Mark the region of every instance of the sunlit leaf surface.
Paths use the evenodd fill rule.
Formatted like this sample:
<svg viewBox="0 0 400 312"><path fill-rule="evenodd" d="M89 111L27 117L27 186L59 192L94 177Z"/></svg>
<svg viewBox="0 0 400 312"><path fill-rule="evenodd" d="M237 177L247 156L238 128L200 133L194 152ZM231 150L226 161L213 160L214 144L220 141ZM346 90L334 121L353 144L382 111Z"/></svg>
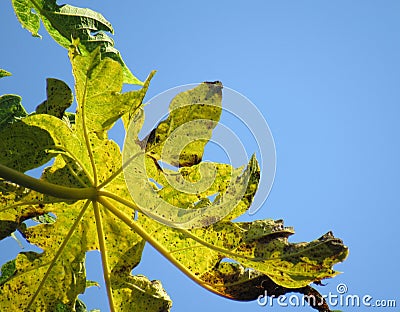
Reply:
<svg viewBox="0 0 400 312"><path fill-rule="evenodd" d="M250 206L258 186L260 171L255 155L239 169L226 164L201 161L204 149L221 114L222 83L207 82L176 96L170 104L170 115L143 140L138 137L144 120L143 101L153 73L148 78L141 89L122 93L122 86L125 80L124 67L120 62L106 56L99 47L81 55L74 45L69 52L75 81L76 115L65 112L73 100L70 88L63 81L52 79L47 80L47 98L30 116L26 113L18 96L6 94L0 98L0 195L0 239L10 236L15 231L19 231L27 241L40 248L43 252L21 252L16 259L3 265L0 277L0 311L77 311L86 309L77 296L98 281L86 281L85 257L86 251L97 250L101 252L105 283L111 311L169 311L173 303L159 281L152 281L132 270L139 264L144 246L148 242L195 282L215 293L234 300L255 300L267 290L271 296L293 291L304 294L319 293L308 285L335 276L333 265L346 259L347 247L330 232L311 242L290 243L287 238L294 233L293 228L285 227L282 220L259 220L251 222L233 222L235 218L245 213ZM39 15L54 27L60 19L65 19L68 11L73 19L84 15L83 21L97 30L109 27L105 20L91 12L56 5L50 1L33 2L13 0L14 6L23 25L37 35ZM127 130L127 154L123 161L120 147L108 137L108 132L121 117ZM52 160L35 186L21 173L44 164ZM166 207L176 208L179 213L162 215ZM38 224L26 226L25 220L35 219ZM161 167L159 161L173 165L168 169ZM61 42L66 34L59 33ZM60 16L55 18L56 9Z"/></svg>

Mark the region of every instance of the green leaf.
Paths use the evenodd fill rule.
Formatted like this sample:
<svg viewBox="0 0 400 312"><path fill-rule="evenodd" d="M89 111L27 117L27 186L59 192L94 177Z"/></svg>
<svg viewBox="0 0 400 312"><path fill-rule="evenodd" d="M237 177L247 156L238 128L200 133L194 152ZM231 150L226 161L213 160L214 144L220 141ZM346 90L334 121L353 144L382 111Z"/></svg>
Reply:
<svg viewBox="0 0 400 312"><path fill-rule="evenodd" d="M100 287L100 284L96 281L87 280L86 283L86 288L95 287Z"/></svg>
<svg viewBox="0 0 400 312"><path fill-rule="evenodd" d="M0 137L2 138L0 141L0 163L6 166L22 172L36 168L48 162L53 156L47 152L47 148L53 145L52 139L48 133L41 128L29 126L22 120L8 125L7 127L0 129Z"/></svg>
<svg viewBox="0 0 400 312"><path fill-rule="evenodd" d="M120 63L123 68L123 80L125 83L142 85L143 83L132 74L122 59L118 50L114 48L114 40L104 32L114 33L114 31L110 22L108 21L99 13L89 9L76 7L69 5L57 5L55 0L42 0L38 1L28 0L12 0L14 10L22 26L28 30L34 36L39 37L38 33L41 20L49 33L57 43L65 48L69 48L73 43L73 39L79 39L79 49L84 53L91 52L100 47L103 57L109 57Z"/></svg>
<svg viewBox="0 0 400 312"><path fill-rule="evenodd" d="M139 108L146 93L150 81L154 74L154 72L150 74L142 89L121 94L120 91L122 87L123 79L122 69L119 63L109 58L103 59L98 49L88 57L77 55L70 55L76 81L76 94L78 103L81 105L76 122L79 127L84 114L86 131L96 133L99 137L106 135L106 131L110 129L116 121L127 113L132 114Z"/></svg>
<svg viewBox="0 0 400 312"><path fill-rule="evenodd" d="M205 144L210 138L216 122L220 118L221 109L222 83L203 83L191 90L180 93L171 101L169 117L158 125L156 129L143 141L139 143L138 136L144 116L142 112L138 112L135 124L128 131L124 148L124 175L133 199L142 212L170 226L188 228L207 226L224 218L230 220L244 213L249 207L257 189L259 177L259 170L258 163L253 155L244 171L242 167L235 169L228 165L205 162L196 165L201 160ZM177 165L186 165L177 171L167 170L162 170L158 164L157 160ZM148 182L152 180L160 185L161 189ZM212 203L207 197L217 195Z"/></svg>
<svg viewBox="0 0 400 312"><path fill-rule="evenodd" d="M114 276L115 281L113 291L114 294L118 294L115 304L119 311L141 312L146 310L153 311L170 311L172 304L171 300L163 288L160 282L156 280L152 281L148 280L145 276L139 275L135 276L129 276L121 280L118 276Z"/></svg>
<svg viewBox="0 0 400 312"><path fill-rule="evenodd" d="M200 277L202 282L212 285L214 291L227 298L240 301L249 301L258 299L260 296L264 297L265 295L276 298L287 293L297 292L302 294L304 288L297 289L287 288L281 286L275 283L266 275L252 269L247 269L238 263L230 262L221 262Z"/></svg>
<svg viewBox="0 0 400 312"><path fill-rule="evenodd" d="M162 222L172 226L188 228L206 226L222 219L230 220L244 213L249 207L257 189L259 177L259 168L257 162L253 156L244 171L242 167L235 169L231 165L205 162L189 167L182 167L178 171L162 170L152 157L145 156L145 169L142 169L140 156L133 160L124 168L125 178L129 189L137 191L132 196L141 211ZM127 144L124 152L131 156L140 154L139 145ZM149 181L154 180L160 187L153 185ZM212 196L216 196L213 202L208 199ZM128 134L127 140L134 142Z"/></svg>
<svg viewBox="0 0 400 312"><path fill-rule="evenodd" d="M142 144L146 144L146 151L157 160L161 160L174 166L191 166L199 163L202 159L204 148L211 136L213 130L219 121L222 110L221 106L222 96L222 84L219 82L206 82L193 89L181 93L174 97L171 102L169 108L169 115L167 119L163 121L144 139Z"/></svg>
<svg viewBox="0 0 400 312"><path fill-rule="evenodd" d="M0 278L0 311L85 311L86 307L77 298L88 286L85 271L85 256L88 251L99 250L101 254L103 271L111 311L170 311L172 302L160 283L130 272L139 264L145 243L148 242L195 282L213 292L233 300L254 300L266 289L275 294L296 291L303 294L319 293L308 285L336 275L333 265L345 259L348 252L347 247L329 232L317 240L303 243L289 243L288 238L295 231L283 226L283 221L263 220L248 222L231 222L234 218L246 212L257 189L260 174L258 164L253 155L245 168L234 168L229 165L201 161L204 148L220 115L221 83L205 83L176 97L171 103L170 116L157 127L146 143L139 141L138 134L144 122L143 101L152 73L141 90L122 93L123 68L120 63L102 55L99 48L87 55L81 55L72 47L69 53L74 73L77 111L74 115L63 113L70 100L70 92L62 82L49 82L47 103L38 108L39 113L28 116L13 115L11 108L4 111L7 121L0 131L0 237L6 237L18 228L27 241L41 249L41 253L21 252L13 263L5 267ZM123 163L119 145L107 138L107 132L120 117L128 131L127 139L128 152ZM40 179L34 179L21 173L51 159L55 160L44 170ZM178 209L178 214L165 216L159 214L154 220L148 216L157 211L160 202ZM42 222L33 226L26 226L24 222L29 219L46 220L46 216L52 216L51 222ZM188 130L188 138L196 141L188 150L180 129ZM159 160L179 166L176 170L160 168ZM50 90L53 85L61 86L61 92ZM10 107L17 107L21 102L14 99ZM179 228L182 219L189 229Z"/></svg>
<svg viewBox="0 0 400 312"><path fill-rule="evenodd" d="M86 306L83 301L82 301L79 299L77 299L73 308L72 308L69 306L62 303L58 303L55 309L55 312L87 312L87 310Z"/></svg>
<svg viewBox="0 0 400 312"><path fill-rule="evenodd" d="M52 140L47 132L37 127L32 127L23 122L23 117L28 116L21 102L21 97L14 95L4 95L0 97L0 138L0 164L2 164L22 172L28 170L41 166L53 157L48 154L47 149L52 144Z"/></svg>
<svg viewBox="0 0 400 312"><path fill-rule="evenodd" d="M9 236L14 232L17 230L19 224L17 222L4 220L0 220L0 240L1 240Z"/></svg>
<svg viewBox="0 0 400 312"><path fill-rule="evenodd" d="M7 76L11 76L12 74L9 72L3 69L0 69L0 78L7 77Z"/></svg>
<svg viewBox="0 0 400 312"><path fill-rule="evenodd" d="M13 311L24 310L28 301L30 296L32 296L31 289L39 287L40 283L40 276L44 275L47 269L50 264L47 259L46 254L42 255L32 252L19 253L16 262L16 270L12 277L1 287L1 294L0 305L5 311L8 307ZM40 300L37 300L35 305L32 307L32 311L46 311L50 309L54 310L59 302L75 301L77 293L84 291L83 290L85 274L83 266L84 258L75 258L73 254L61 258L61 262L56 263L52 268L50 276L49 276L54 283L51 290L42 292L39 296ZM35 274L29 274L29 268L34 270ZM14 300L16 295L18 295L18 300ZM9 301L8 305L3 304L7 301ZM29 285L29 287L24 287L24 285ZM58 293L58 296L53 295Z"/></svg>
<svg viewBox="0 0 400 312"><path fill-rule="evenodd" d="M293 233L293 228L284 228L282 221L264 220L244 223L224 222L218 222L207 227L188 230L175 229L162 225L144 216L138 220L149 233L169 252L170 256L180 263L198 279L200 284L206 284L222 295L231 297L230 292L225 293L226 285L212 284L209 279L216 275L215 269L219 266L222 259L232 259L247 268L251 268L266 276L276 284L289 289L298 289L304 287L313 282L319 282L323 279L332 277L338 274L331 268L335 264L342 261L347 257L348 251L341 241L333 236L330 232L318 239L309 243L289 243L286 238Z"/></svg>
<svg viewBox="0 0 400 312"><path fill-rule="evenodd" d="M41 37L38 32L40 27L40 15L33 11L34 5L32 1L22 0L12 0L12 4L17 17L22 26L26 29L35 37Z"/></svg>
<svg viewBox="0 0 400 312"><path fill-rule="evenodd" d="M16 238L15 231L18 230L24 237L26 229L26 224L23 222L28 219L38 220L40 221L43 217L43 221L47 219L46 214L41 205L34 205L34 203L39 203L39 201L43 196L40 194L19 186L15 184L0 180L0 213L1 217L0 224L0 240L10 236L14 238L22 249L24 247L17 236Z"/></svg>
<svg viewBox="0 0 400 312"><path fill-rule="evenodd" d="M3 189L0 199L0 221L12 226L2 237L29 218L41 218L51 213L55 218L54 222L46 222L24 229L23 235L31 243L41 248L43 253L20 253L16 260L16 271L0 288L0 310L29 310L36 311L73 310L77 303L77 296L85 291L87 285L84 266L85 252L92 250L100 250L103 258L107 287L112 295L110 303L113 308L119 305L129 306L131 311L140 311L144 304L137 298L147 298L145 303L155 307L148 311L168 310L172 303L158 282L147 282L131 275L131 270L139 263L145 240L108 210L100 207L95 200L72 200L35 192L0 180ZM25 157L27 163L32 163L32 144L27 144L30 132L39 141L38 134L32 133L32 129L39 129L49 140L39 145L38 149L55 158L53 164L44 170L40 181L51 183L49 187L59 185L72 192L91 188L109 180L101 189L126 200L130 199L120 168L122 163L119 146L104 135L117 119L125 115L130 120L129 114L141 106L151 75L144 88L138 91L121 94L123 79L115 81L114 77L122 77L122 66L109 58L102 59L97 49L91 56L77 56L72 61L75 74L78 106L75 124L71 125L68 119L58 119L69 101L62 100L70 93L62 82L49 82L49 87L55 84L62 87L62 92L47 92L52 114L37 114L31 115L11 124L1 133L4 150L19 148L15 157L4 157L2 164L13 165L12 159L18 165L16 169L22 170L21 162ZM118 210L133 217L134 210L117 203ZM110 104L115 103L115 109L102 105L103 101ZM86 72L86 79L80 79L79 73ZM18 142L19 136L26 141ZM85 90L85 95L80 94L80 90ZM98 114L103 117L98 123ZM107 92L111 84L113 91ZM13 147L11 142L19 143ZM10 300L16 296L19 300ZM113 74L107 75L109 69ZM44 108L39 106L39 112Z"/></svg>
<svg viewBox="0 0 400 312"><path fill-rule="evenodd" d="M66 83L60 80L52 78L47 78L47 86L46 90L47 94L47 100L45 101L36 108L36 114L47 114L52 115L61 119L63 116L66 109L72 104L73 100L73 95L71 90Z"/></svg>
<svg viewBox="0 0 400 312"><path fill-rule="evenodd" d="M16 95L4 95L0 97L0 130L23 117L28 116L24 108L21 103L21 97Z"/></svg>
<svg viewBox="0 0 400 312"><path fill-rule="evenodd" d="M15 260L11 260L2 265L1 270L0 281L0 285L4 284L7 280L9 278L14 274L16 269L15 266Z"/></svg>

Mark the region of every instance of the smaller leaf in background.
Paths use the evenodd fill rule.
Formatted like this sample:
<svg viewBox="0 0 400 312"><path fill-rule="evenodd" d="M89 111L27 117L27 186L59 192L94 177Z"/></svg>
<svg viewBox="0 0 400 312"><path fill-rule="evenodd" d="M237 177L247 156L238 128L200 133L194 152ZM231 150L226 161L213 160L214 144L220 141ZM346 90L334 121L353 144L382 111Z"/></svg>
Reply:
<svg viewBox="0 0 400 312"><path fill-rule="evenodd" d="M23 117L27 116L27 113L22 105L21 101L21 97L17 95L10 95L9 94L0 96L0 130L12 123L19 120Z"/></svg>
<svg viewBox="0 0 400 312"><path fill-rule="evenodd" d="M53 156L47 152L47 148L54 145L53 141L48 132L38 127L28 125L22 120L20 120L0 129L0 163L10 168L12 168L22 172L39 167L49 161Z"/></svg>
<svg viewBox="0 0 400 312"><path fill-rule="evenodd" d="M90 280L86 280L86 288L95 287L100 287L100 284L96 281Z"/></svg>
<svg viewBox="0 0 400 312"><path fill-rule="evenodd" d="M29 31L34 37L42 37L38 33L40 26L40 17L37 13L32 10L35 9L34 5L31 1L27 0L12 0L12 4L17 17L23 27Z"/></svg>
<svg viewBox="0 0 400 312"><path fill-rule="evenodd" d="M125 130L129 127L130 122L135 118L136 114L142 106L144 98L146 94L149 87L150 83L156 72L153 70L148 76L144 83L142 88L140 90L130 91L126 93L121 94L120 100L124 106L122 118ZM121 106L121 104L118 105Z"/></svg>
<svg viewBox="0 0 400 312"><path fill-rule="evenodd" d="M9 72L3 69L0 69L0 78L7 77L7 76L11 76L12 74Z"/></svg>
<svg viewBox="0 0 400 312"><path fill-rule="evenodd" d="M60 80L52 78L48 78L47 80L46 94L47 92L47 100L41 104L37 106L36 111L37 114L49 114L61 119L63 116L66 109L72 104L73 100L73 95L71 90L68 85L64 82Z"/></svg>
<svg viewBox="0 0 400 312"><path fill-rule="evenodd" d="M16 231L19 225L18 222L6 220L0 220L0 240L1 240L9 236L14 232Z"/></svg>
<svg viewBox="0 0 400 312"><path fill-rule="evenodd" d="M7 280L9 278L15 274L16 268L15 260L10 260L2 265L1 270L0 281L0 285L4 284Z"/></svg>
<svg viewBox="0 0 400 312"><path fill-rule="evenodd" d="M87 308L84 302L78 298L77 300L76 298L75 304L71 310L71 307L63 303L58 303L54 311L52 312L88 312ZM90 312L93 312L98 310L90 310Z"/></svg>
<svg viewBox="0 0 400 312"><path fill-rule="evenodd" d="M56 42L62 46L68 49L74 39L79 38L80 44L80 51L84 54L89 53L100 47L101 51L103 57L109 57L120 63L123 69L123 81L130 84L143 85L141 81L134 76L124 62L118 50L114 48L114 40L104 32L114 33L114 31L110 22L101 14L90 9L75 7L67 4L63 5L57 5L55 0L44 0L40 1L22 0L12 0L13 7L18 19L23 27L30 31L32 35L38 37L38 33L41 19L46 29Z"/></svg>

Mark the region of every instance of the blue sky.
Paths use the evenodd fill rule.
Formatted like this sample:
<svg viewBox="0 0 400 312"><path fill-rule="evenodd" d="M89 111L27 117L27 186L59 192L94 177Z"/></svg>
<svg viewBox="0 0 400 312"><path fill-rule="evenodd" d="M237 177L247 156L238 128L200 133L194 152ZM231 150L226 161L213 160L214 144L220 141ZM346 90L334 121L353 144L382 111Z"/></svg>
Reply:
<svg viewBox="0 0 400 312"><path fill-rule="evenodd" d="M104 14L114 27L116 46L133 72L143 80L152 69L159 70L149 90L149 98L169 88L188 83L218 80L249 98L258 108L267 120L276 144L277 166L274 186L264 206L252 218L284 219L286 225L295 227L296 233L290 241L310 241L331 230L350 247L350 255L344 263L335 267L344 274L326 282L327 286L318 288L321 293L335 292L338 283L346 283L350 294L371 295L375 299L397 299L400 306L398 258L397 228L400 205L398 186L400 178L400 87L400 1L260 1L249 2L215 1L188 2L180 1L113 1L72 1L68 3L89 7ZM3 31L0 52L0 67L13 73L13 77L1 79L0 94L11 93L20 94L26 107L31 110L45 99L45 78L52 77L62 79L72 86L73 82L66 51L60 47L42 31L43 40L34 38L21 28L13 14L10 1L0 1L0 26ZM259 307L256 302L240 303L218 297L197 286L150 248L146 248L142 262L136 271L153 279L160 279L174 302L173 311L283 311L281 307ZM92 295L85 300L90 307L108 311L102 288L89 290ZM0 241L0 262L15 256L18 246L13 240ZM92 253L89 257L88 274L99 274L100 264L98 256ZM346 311L364 311L368 308L342 308ZM313 311L309 308L292 308L293 311ZM396 311L389 308L374 308L378 311Z"/></svg>

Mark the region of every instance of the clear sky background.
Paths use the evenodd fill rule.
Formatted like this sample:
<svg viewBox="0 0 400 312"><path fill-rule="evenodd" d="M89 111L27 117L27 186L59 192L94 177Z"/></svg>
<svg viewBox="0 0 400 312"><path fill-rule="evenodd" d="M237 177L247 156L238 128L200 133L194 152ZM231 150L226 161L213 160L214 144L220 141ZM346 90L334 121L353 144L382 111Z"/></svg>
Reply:
<svg viewBox="0 0 400 312"><path fill-rule="evenodd" d="M248 97L258 108L267 120L275 140L277 155L277 168L274 186L265 204L253 218L284 219L286 225L295 227L296 234L291 237L291 242L310 241L331 230L350 247L348 260L334 268L344 273L317 289L324 294L335 293L338 283L346 283L349 294L370 295L375 299L396 299L399 307L400 297L398 261L400 254L398 241L400 168L400 1L343 0L329 1L206 1L71 1L67 3L91 8L102 13L114 25L116 46L121 52L126 63L139 78L144 79L153 68L158 70L149 90L149 98L169 88L188 83L218 80ZM42 30L43 40L34 38L18 24L9 1L0 1L0 26L2 30L0 49L0 66L14 75L0 80L0 94L13 93L21 95L25 106L31 111L45 99L45 78L50 77L62 79L72 87L73 81L66 50L60 47ZM259 307L256 302L238 303L211 294L188 279L151 248L146 247L141 265L134 272L161 281L174 302L172 312L194 311L284 311L279 307ZM84 299L89 307L108 311L104 288L90 289ZM14 258L19 249L17 243L10 238L0 242L0 262ZM88 256L88 278L101 278L99 256L93 253ZM342 308L346 311L368 311L372 308ZM373 308L377 311L398 311L398 308ZM292 308L291 311L312 311L312 308Z"/></svg>

